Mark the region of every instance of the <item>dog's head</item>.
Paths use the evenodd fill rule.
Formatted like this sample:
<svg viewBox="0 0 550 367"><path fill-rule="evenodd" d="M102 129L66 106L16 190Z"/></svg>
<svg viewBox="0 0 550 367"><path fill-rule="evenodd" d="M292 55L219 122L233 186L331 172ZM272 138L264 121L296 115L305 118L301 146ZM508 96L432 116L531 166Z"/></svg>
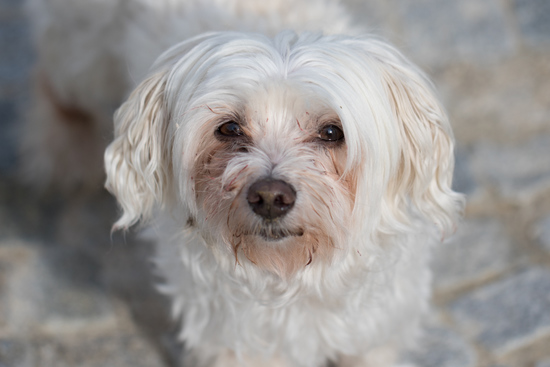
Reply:
<svg viewBox="0 0 550 367"><path fill-rule="evenodd" d="M207 244L234 255L237 259L287 278L311 263L325 264L379 236L406 232L419 220L438 226L444 234L451 230L460 209L460 196L452 191L453 151L452 134L445 114L424 76L389 45L372 38L357 38L284 32L274 39L255 34L217 33L203 35L173 47L158 59L149 77L140 84L115 115L115 140L106 151L107 187L117 198L124 212L114 227L127 228L139 220L149 218L154 207L160 205L177 212L183 225L195 226Z"/></svg>

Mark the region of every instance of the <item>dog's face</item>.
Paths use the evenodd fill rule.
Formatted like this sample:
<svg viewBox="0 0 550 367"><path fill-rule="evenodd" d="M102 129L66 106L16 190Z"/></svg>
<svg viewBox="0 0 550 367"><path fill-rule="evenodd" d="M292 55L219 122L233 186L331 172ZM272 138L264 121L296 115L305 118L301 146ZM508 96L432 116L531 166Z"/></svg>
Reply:
<svg viewBox="0 0 550 367"><path fill-rule="evenodd" d="M311 92L282 80L274 81L270 80L253 87L237 98L236 104L224 105L212 100L202 107L199 127L191 136L202 136L193 152L195 157L190 173L183 175L182 180L191 179L192 193L184 193L185 197L192 198L196 206L195 221L209 243L223 243L231 248L236 258L243 256L257 266L286 277L314 261L329 261L338 243L345 242L347 221L351 219L356 187L352 171L346 170L347 152L344 128L337 113Z"/></svg>
<svg viewBox="0 0 550 367"><path fill-rule="evenodd" d="M125 212L116 226L126 227L149 215L155 204L169 206L199 231L207 244L254 266L287 278L309 265L326 266L339 257L382 235L401 233L412 227L413 217L436 223L444 232L450 229L458 211L460 198L449 189L453 168L452 140L447 120L424 78L392 48L375 40L282 33L274 41L256 34L218 33L201 36L172 48L159 58L151 75L133 93L115 116L116 138L106 152L107 186L118 198Z"/></svg>

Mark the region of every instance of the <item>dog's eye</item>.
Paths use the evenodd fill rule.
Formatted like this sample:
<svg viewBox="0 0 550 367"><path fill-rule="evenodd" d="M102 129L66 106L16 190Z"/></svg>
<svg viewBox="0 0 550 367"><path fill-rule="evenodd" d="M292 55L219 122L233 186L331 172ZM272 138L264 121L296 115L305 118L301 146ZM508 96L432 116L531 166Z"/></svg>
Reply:
<svg viewBox="0 0 550 367"><path fill-rule="evenodd" d="M333 142L334 141L338 141L344 138L344 134L343 132L338 126L334 125L327 125L322 128L319 132L319 137L321 140Z"/></svg>
<svg viewBox="0 0 550 367"><path fill-rule="evenodd" d="M242 136L244 133L240 126L237 122L233 121L228 121L223 124L218 128L217 133L225 137L233 137Z"/></svg>

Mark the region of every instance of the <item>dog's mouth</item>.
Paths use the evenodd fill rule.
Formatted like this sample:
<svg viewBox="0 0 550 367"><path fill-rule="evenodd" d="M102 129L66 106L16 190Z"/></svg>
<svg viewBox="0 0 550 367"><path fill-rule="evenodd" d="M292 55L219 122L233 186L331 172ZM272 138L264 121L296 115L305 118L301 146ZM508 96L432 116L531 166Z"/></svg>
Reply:
<svg viewBox="0 0 550 367"><path fill-rule="evenodd" d="M262 227L255 231L251 231L248 235L260 236L263 240L271 242L279 241L287 238L294 237L299 237L303 236L304 232L302 229L292 230L280 228L266 227Z"/></svg>

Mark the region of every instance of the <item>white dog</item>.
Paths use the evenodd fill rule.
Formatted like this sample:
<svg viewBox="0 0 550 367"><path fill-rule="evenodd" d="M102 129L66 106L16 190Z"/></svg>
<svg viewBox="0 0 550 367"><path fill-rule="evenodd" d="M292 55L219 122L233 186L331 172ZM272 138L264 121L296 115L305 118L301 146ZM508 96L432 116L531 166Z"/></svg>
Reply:
<svg viewBox="0 0 550 367"><path fill-rule="evenodd" d="M447 118L427 79L394 48L372 37L357 35L341 6L324 0L276 1L230 0L38 0L30 4L37 17L40 48L38 102L33 115L42 115L44 125L27 139L27 146L42 152L44 178L91 182L102 177L96 166L83 167L80 154L94 161L109 125L109 113L129 90L134 90L115 114L115 135L105 154L108 188L116 197L124 212L114 228L126 229L140 220L148 223L158 244L157 266L167 281L159 288L172 297L174 314L181 322L180 337L186 348L185 362L190 366L367 366L376 367L393 366L399 350L415 341L419 316L426 310L430 291L429 253L432 246L453 231L462 207L462 197L451 190L453 163L453 138ZM77 150L64 167L55 157L60 148ZM76 138L70 134L79 129L93 132ZM209 29L225 31L202 34Z"/></svg>

